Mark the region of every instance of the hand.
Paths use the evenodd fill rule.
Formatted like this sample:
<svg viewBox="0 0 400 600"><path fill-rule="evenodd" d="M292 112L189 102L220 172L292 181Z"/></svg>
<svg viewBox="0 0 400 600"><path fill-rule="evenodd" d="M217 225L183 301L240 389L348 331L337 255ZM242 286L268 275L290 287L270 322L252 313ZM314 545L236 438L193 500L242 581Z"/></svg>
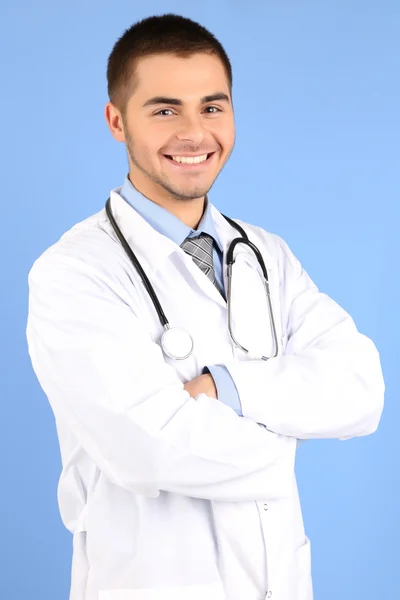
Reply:
<svg viewBox="0 0 400 600"><path fill-rule="evenodd" d="M208 373L196 377L189 381L184 384L184 389L189 393L191 397L194 397L201 393L204 393L208 396L213 398L218 399L217 391L213 377Z"/></svg>

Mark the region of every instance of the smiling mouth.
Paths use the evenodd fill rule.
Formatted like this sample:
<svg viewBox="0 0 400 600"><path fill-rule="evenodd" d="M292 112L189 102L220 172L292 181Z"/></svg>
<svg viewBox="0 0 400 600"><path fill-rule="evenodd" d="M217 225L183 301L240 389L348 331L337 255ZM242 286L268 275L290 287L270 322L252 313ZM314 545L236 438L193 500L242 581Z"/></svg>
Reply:
<svg viewBox="0 0 400 600"><path fill-rule="evenodd" d="M168 159L171 163L177 166L182 167L188 168L192 167L198 167L202 165L207 165L210 161L215 152L211 152L203 155L199 155L198 157L179 157L179 160L174 160L171 155L164 155L164 157ZM179 156L178 154L174 156ZM201 160L197 159L201 158Z"/></svg>

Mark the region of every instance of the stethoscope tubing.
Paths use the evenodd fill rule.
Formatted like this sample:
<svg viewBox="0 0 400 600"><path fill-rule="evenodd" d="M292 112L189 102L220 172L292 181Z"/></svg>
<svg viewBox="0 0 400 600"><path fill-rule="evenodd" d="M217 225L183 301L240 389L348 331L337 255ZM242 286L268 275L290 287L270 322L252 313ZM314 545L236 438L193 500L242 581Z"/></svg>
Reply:
<svg viewBox="0 0 400 600"><path fill-rule="evenodd" d="M164 328L168 329L170 326L167 318L160 303L152 285L151 284L138 259L127 242L114 218L111 209L111 202L109 197L105 207L109 219L118 238L127 254L142 278L142 282L151 298L151 299L158 314L160 321Z"/></svg>
<svg viewBox="0 0 400 600"><path fill-rule="evenodd" d="M231 338L238 347L245 352L250 353L236 339L233 333L231 325L231 289L232 267L235 261L233 255L236 245L240 243L244 243L252 249L262 270L264 283L268 304L270 319L274 340L275 352L272 357L261 357L262 360L266 360L276 357L278 353L277 335L270 294L268 275L266 267L262 256L258 248L248 238L247 234L241 226L230 218L222 214L222 216L242 235L232 240L228 248L226 261L227 267L228 293L227 303L228 311L228 327ZM111 206L111 201L108 197L105 207L107 215L114 230L123 248L139 273L143 284L151 299L158 315L160 321L165 330L170 330L170 325L152 285L142 267L139 261L124 237L112 213Z"/></svg>

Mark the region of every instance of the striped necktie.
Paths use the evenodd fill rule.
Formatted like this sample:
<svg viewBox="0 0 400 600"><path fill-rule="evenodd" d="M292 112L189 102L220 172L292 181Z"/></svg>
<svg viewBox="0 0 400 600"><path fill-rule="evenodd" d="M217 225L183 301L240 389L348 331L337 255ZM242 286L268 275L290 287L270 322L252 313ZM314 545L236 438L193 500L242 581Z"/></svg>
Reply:
<svg viewBox="0 0 400 600"><path fill-rule="evenodd" d="M208 234L202 232L201 234L195 237L187 237L180 246L187 254L191 256L196 265L200 268L220 292L215 274L213 263L213 244L214 242L213 237Z"/></svg>

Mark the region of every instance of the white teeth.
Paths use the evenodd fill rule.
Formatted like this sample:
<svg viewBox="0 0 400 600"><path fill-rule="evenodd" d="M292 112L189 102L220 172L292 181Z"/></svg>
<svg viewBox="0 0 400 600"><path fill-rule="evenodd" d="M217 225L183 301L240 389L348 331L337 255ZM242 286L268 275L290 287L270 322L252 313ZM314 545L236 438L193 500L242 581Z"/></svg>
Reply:
<svg viewBox="0 0 400 600"><path fill-rule="evenodd" d="M207 154L204 155L195 157L190 157L172 156L173 160L179 163L192 164L204 162L207 158Z"/></svg>

